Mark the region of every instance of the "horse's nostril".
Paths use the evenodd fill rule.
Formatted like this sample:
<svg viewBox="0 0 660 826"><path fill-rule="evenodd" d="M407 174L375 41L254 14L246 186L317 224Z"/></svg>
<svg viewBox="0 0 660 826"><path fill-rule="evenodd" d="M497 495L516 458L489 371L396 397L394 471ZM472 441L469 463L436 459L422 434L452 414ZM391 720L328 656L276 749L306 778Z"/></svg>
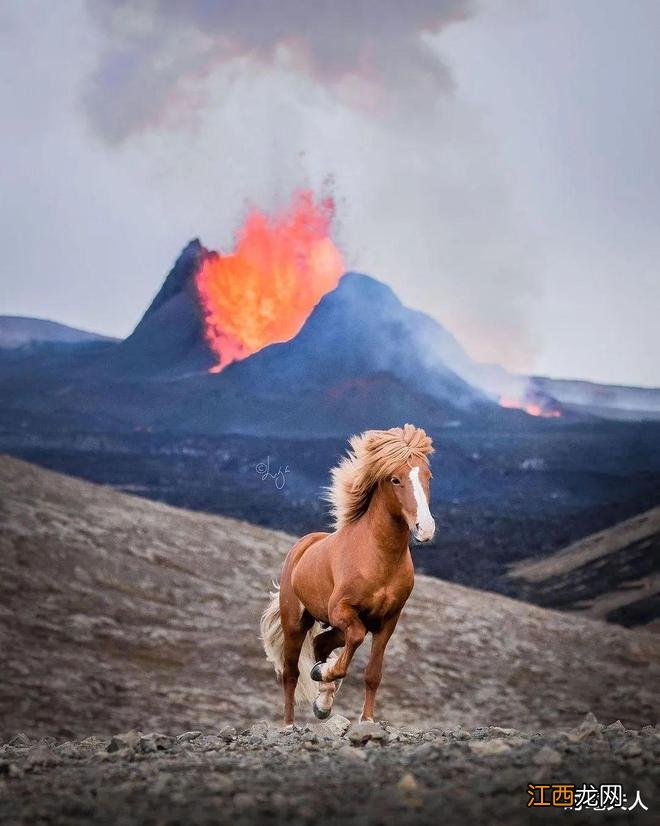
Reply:
<svg viewBox="0 0 660 826"><path fill-rule="evenodd" d="M415 530L418 531L420 530L420 524L421 523L417 522L415 524Z"/></svg>

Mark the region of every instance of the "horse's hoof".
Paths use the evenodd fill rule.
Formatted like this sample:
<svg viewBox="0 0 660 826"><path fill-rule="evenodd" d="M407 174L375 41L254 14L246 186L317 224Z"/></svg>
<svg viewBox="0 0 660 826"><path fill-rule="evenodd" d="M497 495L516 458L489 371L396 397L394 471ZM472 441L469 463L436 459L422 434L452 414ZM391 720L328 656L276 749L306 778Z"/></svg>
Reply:
<svg viewBox="0 0 660 826"><path fill-rule="evenodd" d="M328 718L331 714L332 710L331 708L326 710L321 708L317 705L316 700L312 704L314 716L318 719L323 720Z"/></svg>
<svg viewBox="0 0 660 826"><path fill-rule="evenodd" d="M311 668L310 675L311 679L317 682L323 682L322 667L323 663L319 661Z"/></svg>

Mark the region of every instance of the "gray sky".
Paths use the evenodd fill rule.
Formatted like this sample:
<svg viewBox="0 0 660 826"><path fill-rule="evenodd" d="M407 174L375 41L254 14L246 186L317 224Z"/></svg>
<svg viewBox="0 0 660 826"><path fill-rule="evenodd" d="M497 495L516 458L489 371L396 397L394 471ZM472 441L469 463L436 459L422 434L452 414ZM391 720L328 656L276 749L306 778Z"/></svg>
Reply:
<svg viewBox="0 0 660 826"><path fill-rule="evenodd" d="M142 2L16 0L0 5L1 172L2 313L37 315L115 335L126 335L142 313L183 244L196 235L210 248L228 248L249 203L274 209L298 186L319 187L331 175L337 202L336 236L349 265L390 283L406 303L429 312L453 331L474 357L551 375L660 386L660 232L660 4L652 0L529 0L408 0L321 0Z"/></svg>

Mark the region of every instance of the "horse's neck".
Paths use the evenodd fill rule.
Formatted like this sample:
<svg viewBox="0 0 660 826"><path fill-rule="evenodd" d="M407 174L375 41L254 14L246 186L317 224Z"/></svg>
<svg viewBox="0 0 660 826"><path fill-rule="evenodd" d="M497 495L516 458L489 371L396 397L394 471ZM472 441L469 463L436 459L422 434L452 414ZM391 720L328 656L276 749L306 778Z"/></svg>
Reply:
<svg viewBox="0 0 660 826"><path fill-rule="evenodd" d="M385 558L395 563L401 560L408 550L409 538L409 528L403 519L394 517L389 511L378 492L376 491L363 518L370 532L376 551Z"/></svg>

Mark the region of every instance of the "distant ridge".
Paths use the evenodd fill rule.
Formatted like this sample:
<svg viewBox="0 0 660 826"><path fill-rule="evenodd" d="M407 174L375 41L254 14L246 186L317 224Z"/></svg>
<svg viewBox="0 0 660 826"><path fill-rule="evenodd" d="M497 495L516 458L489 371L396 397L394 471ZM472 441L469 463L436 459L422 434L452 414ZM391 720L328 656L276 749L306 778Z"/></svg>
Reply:
<svg viewBox="0 0 660 826"><path fill-rule="evenodd" d="M656 620L660 612L660 506L585 538L541 559L519 562L511 568L508 576L520 585L521 596L533 602L549 607L579 611L595 617L630 626L651 623L660 630L660 621Z"/></svg>
<svg viewBox="0 0 660 826"><path fill-rule="evenodd" d="M0 348L7 349L13 349L36 343L59 343L72 344L96 341L112 341L116 340L111 337L83 330L53 321L39 318L5 315L0 317Z"/></svg>

